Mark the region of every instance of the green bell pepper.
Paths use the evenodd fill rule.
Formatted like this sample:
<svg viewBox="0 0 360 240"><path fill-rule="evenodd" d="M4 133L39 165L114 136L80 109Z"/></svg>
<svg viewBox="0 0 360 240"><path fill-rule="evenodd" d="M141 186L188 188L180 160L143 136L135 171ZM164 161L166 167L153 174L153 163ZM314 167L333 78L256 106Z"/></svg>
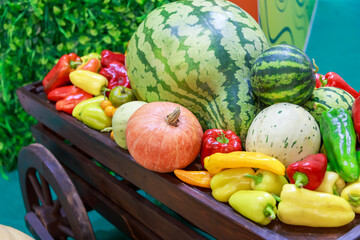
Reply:
<svg viewBox="0 0 360 240"><path fill-rule="evenodd" d="M75 106L74 110L73 108L72 116L81 121L82 121L82 117L81 114L85 106L89 104L95 103L99 103L100 104L103 100L108 99L102 95L99 95L99 96L91 98L81 102Z"/></svg>
<svg viewBox="0 0 360 240"><path fill-rule="evenodd" d="M240 190L250 190L251 188L250 183L252 179L244 177L247 174L255 174L254 170L251 168L234 168L232 169L227 169L220 172L216 174L212 177L210 181L210 185L212 192L212 196L218 201L223 202L227 202L232 194Z"/></svg>
<svg viewBox="0 0 360 240"><path fill-rule="evenodd" d="M100 103L96 102L90 104L88 104L84 107L81 113L82 122L89 127L99 131L112 126L112 118L106 115L103 109L101 108Z"/></svg>
<svg viewBox="0 0 360 240"><path fill-rule="evenodd" d="M123 86L117 86L112 89L111 90L109 96L109 100L115 108L117 108L121 106L123 104L131 101L135 101L136 99L134 94L131 89L128 88Z"/></svg>
<svg viewBox="0 0 360 240"><path fill-rule="evenodd" d="M354 182L359 179L360 171L356 153L356 135L351 115L344 109L340 108L330 108L322 113L320 120L320 130L326 151L328 160L335 172L336 172L347 182Z"/></svg>
<svg viewBox="0 0 360 240"><path fill-rule="evenodd" d="M254 190L259 190L264 191L275 194L276 195L280 195L283 185L288 184L288 182L285 176L279 175L262 169L258 169L255 174L256 175L246 174L245 177L251 178L251 188Z"/></svg>
<svg viewBox="0 0 360 240"><path fill-rule="evenodd" d="M249 219L262 225L266 225L276 218L276 213L277 211L275 198L269 193L264 191L252 190L240 190L235 193L231 196L229 200L229 204L238 212L245 217Z"/></svg>

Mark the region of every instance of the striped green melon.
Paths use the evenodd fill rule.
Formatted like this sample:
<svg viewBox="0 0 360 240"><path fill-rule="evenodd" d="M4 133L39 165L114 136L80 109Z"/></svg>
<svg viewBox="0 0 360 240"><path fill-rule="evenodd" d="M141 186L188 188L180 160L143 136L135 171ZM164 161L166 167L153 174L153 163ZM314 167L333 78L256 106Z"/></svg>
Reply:
<svg viewBox="0 0 360 240"><path fill-rule="evenodd" d="M148 102L161 101L166 101L178 103L192 111L201 124L204 130L211 128L220 128L234 131L244 140L248 129L256 111L255 97L251 91L250 78L250 69L257 56L269 47L269 43L259 25L251 16L236 5L230 2L221 0L184 0L167 4L151 12L140 25L130 40L127 52L126 63L130 82L138 99Z"/></svg>
<svg viewBox="0 0 360 240"><path fill-rule="evenodd" d="M322 112L326 110L326 108L342 108L347 110L351 115L352 111L352 106L355 100L353 96L344 90L339 88L333 87L322 87L315 90L309 100L304 103L303 106L316 120L319 124L320 115L321 117ZM321 107L314 107L315 103L319 103L325 106L325 108Z"/></svg>
<svg viewBox="0 0 360 240"><path fill-rule="evenodd" d="M258 97L260 101L268 105L281 102L287 102L297 104L302 104L309 98L314 90L316 81L311 62L307 55L297 47L285 44L281 44L279 45L273 46L262 53L256 60L251 69L251 83L254 94Z"/></svg>

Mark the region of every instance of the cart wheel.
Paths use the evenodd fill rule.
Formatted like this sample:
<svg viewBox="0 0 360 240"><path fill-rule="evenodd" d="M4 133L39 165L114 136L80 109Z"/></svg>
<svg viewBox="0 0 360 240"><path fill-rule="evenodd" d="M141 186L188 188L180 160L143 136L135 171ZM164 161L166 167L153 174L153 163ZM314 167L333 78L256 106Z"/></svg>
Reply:
<svg viewBox="0 0 360 240"><path fill-rule="evenodd" d="M55 239L66 239L70 237L77 239L95 239L94 233L85 208L73 184L64 169L50 151L46 149L43 145L36 143L23 148L20 152L18 162L19 176L22 194L27 214L32 216L36 215L39 221L27 222L30 231L36 236L44 232L44 228ZM42 225L36 224L40 221Z"/></svg>

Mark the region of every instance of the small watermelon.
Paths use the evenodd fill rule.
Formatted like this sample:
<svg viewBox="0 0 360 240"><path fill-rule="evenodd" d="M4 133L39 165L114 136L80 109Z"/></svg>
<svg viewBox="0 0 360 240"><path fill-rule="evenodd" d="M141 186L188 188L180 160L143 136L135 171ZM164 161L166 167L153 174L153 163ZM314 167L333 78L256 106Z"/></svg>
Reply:
<svg viewBox="0 0 360 240"><path fill-rule="evenodd" d="M347 110L351 115L352 111L352 106L355 100L353 96L344 90L339 88L333 87L322 87L315 90L309 100L304 103L303 106L315 119L319 124L320 115L321 117L322 112L326 110L326 108L342 108ZM321 105L315 106L316 103L322 104Z"/></svg>
<svg viewBox="0 0 360 240"><path fill-rule="evenodd" d="M307 55L297 47L285 44L281 44L272 47L263 52L256 60L251 69L251 83L253 91L260 101L268 105L281 102L287 102L297 104L304 103L311 95L315 88L316 79L311 62Z"/></svg>
<svg viewBox="0 0 360 240"><path fill-rule="evenodd" d="M180 0L160 7L151 12L139 26L129 42L126 61L128 75L131 85L135 92L137 99L148 102L163 101L178 103L193 112L201 124L204 130L211 128L220 128L233 131L244 140L249 126L255 116L257 110L255 97L251 90L250 79L250 69L258 55L270 46L268 40L258 24L251 16L236 5L228 1L220 0Z"/></svg>

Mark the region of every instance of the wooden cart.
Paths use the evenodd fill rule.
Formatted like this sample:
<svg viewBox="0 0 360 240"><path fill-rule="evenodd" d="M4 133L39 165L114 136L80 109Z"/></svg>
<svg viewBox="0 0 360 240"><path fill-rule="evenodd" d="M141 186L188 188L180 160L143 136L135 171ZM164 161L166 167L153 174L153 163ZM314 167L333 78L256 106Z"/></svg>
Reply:
<svg viewBox="0 0 360 240"><path fill-rule="evenodd" d="M37 143L25 147L20 151L18 161L20 184L27 213L25 219L27 226L37 239L65 239L70 236L76 239L96 239L86 211L95 210L127 235L134 239L204 239L208 234L217 239L351 239L360 238L359 216L348 225L337 228L316 228L292 226L284 224L277 220L266 226L258 225L236 213L228 204L220 203L213 198L209 189L194 187L179 181L173 173L161 174L150 171L137 164L126 150L121 149L110 138L109 133L102 133L91 129L70 115L56 111L54 104L48 101L40 81L18 89L17 94L24 110L37 119L39 123L31 128ZM175 214L170 213L138 193L139 188L144 191L172 210ZM200 170L200 162L197 160L186 169ZM112 176L103 166L122 178Z"/></svg>

